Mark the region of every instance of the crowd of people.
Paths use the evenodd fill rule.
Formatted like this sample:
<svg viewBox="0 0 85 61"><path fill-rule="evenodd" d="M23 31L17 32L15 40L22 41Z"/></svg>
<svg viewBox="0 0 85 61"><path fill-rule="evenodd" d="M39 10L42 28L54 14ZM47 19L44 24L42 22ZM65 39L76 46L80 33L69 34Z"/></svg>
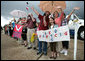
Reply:
<svg viewBox="0 0 85 61"><path fill-rule="evenodd" d="M13 32L14 28L16 25L17 24L19 24L23 26L22 32L21 37L22 35L22 40L24 40L23 44L26 45L24 46L28 48L26 49L31 49L31 48L35 49L33 50L38 49L37 55L43 53L45 54L43 55L47 55L47 50L48 48L47 47L48 43L46 42L39 41L39 39L37 35L37 31L42 30L46 30L59 27L62 26L64 26L68 24L70 16L71 16L74 11L78 9L79 8L74 8L70 14L69 14L67 18L66 17L66 16L63 10L62 11L62 7L58 6L57 8L59 11L59 12L55 11L53 14L48 11L45 12L44 15L41 15L38 11L33 8L35 7L31 7L31 8L37 15L40 21L41 22L37 22L36 18L34 18L32 13L28 14L27 19L26 17L22 18L20 18L16 21L14 17L14 20L13 20L8 24L4 26L4 28L5 34L6 34L12 37ZM59 52L65 54L63 55L67 55L69 46L69 41L63 41L62 44L62 48L64 48L60 51L58 51L59 47L59 46L58 42L49 42L50 46L51 54L50 58L52 58L56 59L58 55ZM18 38L14 38L17 39L18 41ZM60 16L59 14L60 13Z"/></svg>

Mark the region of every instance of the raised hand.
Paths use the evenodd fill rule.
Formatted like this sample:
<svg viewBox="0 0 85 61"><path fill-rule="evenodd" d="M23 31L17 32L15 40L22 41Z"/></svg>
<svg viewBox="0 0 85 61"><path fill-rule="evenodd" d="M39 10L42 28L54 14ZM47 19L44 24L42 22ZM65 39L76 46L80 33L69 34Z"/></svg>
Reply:
<svg viewBox="0 0 85 61"><path fill-rule="evenodd" d="M81 8L79 7L74 7L71 13L68 15L67 19L69 22L70 17L74 12L75 10L79 10Z"/></svg>
<svg viewBox="0 0 85 61"><path fill-rule="evenodd" d="M38 15L39 15L38 11L35 10L33 6L30 8Z"/></svg>
<svg viewBox="0 0 85 61"><path fill-rule="evenodd" d="M79 7L74 7L75 10L79 10L81 8Z"/></svg>
<svg viewBox="0 0 85 61"><path fill-rule="evenodd" d="M45 19L47 17L45 16L44 16L44 20L43 23L44 21L44 26L48 25L47 24Z"/></svg>
<svg viewBox="0 0 85 61"><path fill-rule="evenodd" d="M33 17L33 14L31 12L30 16Z"/></svg>
<svg viewBox="0 0 85 61"><path fill-rule="evenodd" d="M59 12L62 12L62 7L60 6L55 7L57 8Z"/></svg>
<svg viewBox="0 0 85 61"><path fill-rule="evenodd" d="M34 10L34 7L32 5L31 9Z"/></svg>
<svg viewBox="0 0 85 61"><path fill-rule="evenodd" d="M60 6L55 7L58 9L63 8Z"/></svg>

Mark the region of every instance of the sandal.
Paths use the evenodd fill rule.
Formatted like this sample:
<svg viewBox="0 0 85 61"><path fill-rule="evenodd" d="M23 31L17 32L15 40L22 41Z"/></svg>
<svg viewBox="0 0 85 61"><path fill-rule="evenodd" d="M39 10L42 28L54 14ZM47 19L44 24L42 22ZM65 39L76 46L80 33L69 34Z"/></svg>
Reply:
<svg viewBox="0 0 85 61"><path fill-rule="evenodd" d="M49 57L52 58L54 58L54 56Z"/></svg>
<svg viewBox="0 0 85 61"><path fill-rule="evenodd" d="M24 44L25 48L27 45L28 44Z"/></svg>
<svg viewBox="0 0 85 61"><path fill-rule="evenodd" d="M58 58L57 57L57 53L54 53L54 59Z"/></svg>
<svg viewBox="0 0 85 61"><path fill-rule="evenodd" d="M50 58L53 58L54 57L53 52Z"/></svg>

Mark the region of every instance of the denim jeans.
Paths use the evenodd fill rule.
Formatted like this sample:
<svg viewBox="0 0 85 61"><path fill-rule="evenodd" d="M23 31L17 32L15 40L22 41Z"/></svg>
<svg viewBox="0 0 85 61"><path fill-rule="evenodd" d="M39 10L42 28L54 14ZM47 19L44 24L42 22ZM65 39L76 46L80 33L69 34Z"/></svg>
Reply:
<svg viewBox="0 0 85 61"><path fill-rule="evenodd" d="M40 54L42 51L42 49L44 53L47 53L47 42L45 42L40 41L38 42L39 50ZM43 46L42 48L42 44L43 42Z"/></svg>

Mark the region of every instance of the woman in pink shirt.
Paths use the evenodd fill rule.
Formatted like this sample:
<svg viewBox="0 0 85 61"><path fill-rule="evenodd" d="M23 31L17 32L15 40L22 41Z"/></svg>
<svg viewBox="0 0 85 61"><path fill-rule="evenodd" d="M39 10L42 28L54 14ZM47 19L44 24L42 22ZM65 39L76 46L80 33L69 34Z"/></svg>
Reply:
<svg viewBox="0 0 85 61"><path fill-rule="evenodd" d="M59 28L61 25L62 20L63 18L64 12L63 12L61 7L59 6L57 6L58 11L62 14L60 16L59 18L59 14L56 10L53 14L56 26L57 24ZM60 49L59 48L58 44L59 45L57 42L56 46L57 44L56 48L57 46L57 49ZM58 54L59 51L57 50L56 53L57 51L57 56L59 56L59 52Z"/></svg>
<svg viewBox="0 0 85 61"><path fill-rule="evenodd" d="M59 28L61 25L61 23L64 13L62 10L62 9L59 5L57 8L60 12L61 13L60 18L59 16L58 18L59 14L56 10L53 14L53 15L55 19L55 24L57 24Z"/></svg>

